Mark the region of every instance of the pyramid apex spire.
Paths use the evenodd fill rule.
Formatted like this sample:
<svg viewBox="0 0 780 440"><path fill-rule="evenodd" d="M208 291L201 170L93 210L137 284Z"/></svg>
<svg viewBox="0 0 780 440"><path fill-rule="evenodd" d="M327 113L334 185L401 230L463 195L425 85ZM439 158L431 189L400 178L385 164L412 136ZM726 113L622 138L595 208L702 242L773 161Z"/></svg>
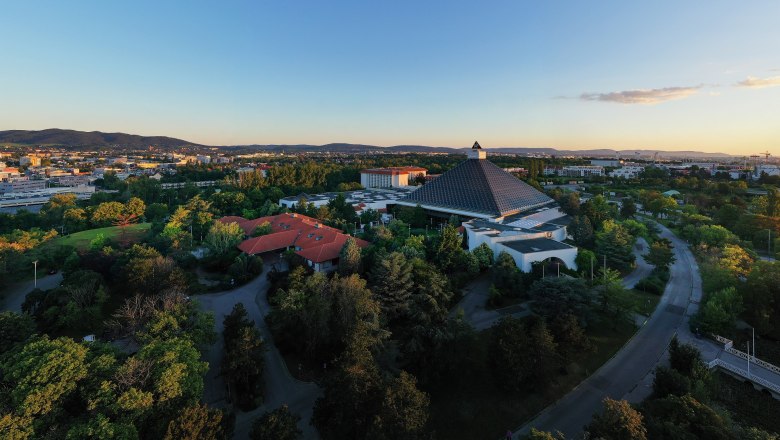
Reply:
<svg viewBox="0 0 780 440"><path fill-rule="evenodd" d="M469 159L485 159L486 157L486 151L481 148L480 144L476 141L475 141L470 151L468 151L468 155L467 155Z"/></svg>

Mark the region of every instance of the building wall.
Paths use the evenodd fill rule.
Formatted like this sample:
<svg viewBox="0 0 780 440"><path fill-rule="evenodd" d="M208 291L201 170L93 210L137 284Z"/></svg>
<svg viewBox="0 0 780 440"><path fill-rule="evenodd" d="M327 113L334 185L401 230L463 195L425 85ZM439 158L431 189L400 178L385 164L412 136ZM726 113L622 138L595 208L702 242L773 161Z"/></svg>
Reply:
<svg viewBox="0 0 780 440"><path fill-rule="evenodd" d="M45 189L46 183L44 180L35 180L19 179L0 183L0 193L20 192L24 192L34 190Z"/></svg>
<svg viewBox="0 0 780 440"><path fill-rule="evenodd" d="M513 257L518 267L524 272L530 272L532 268L532 263L544 261L549 258L557 258L563 261L567 268L577 270L576 262L577 248L548 251L525 254L498 243L496 257L501 251L505 251Z"/></svg>
<svg viewBox="0 0 780 440"><path fill-rule="evenodd" d="M361 173L361 185L365 188L384 188L408 186L410 177L409 173Z"/></svg>

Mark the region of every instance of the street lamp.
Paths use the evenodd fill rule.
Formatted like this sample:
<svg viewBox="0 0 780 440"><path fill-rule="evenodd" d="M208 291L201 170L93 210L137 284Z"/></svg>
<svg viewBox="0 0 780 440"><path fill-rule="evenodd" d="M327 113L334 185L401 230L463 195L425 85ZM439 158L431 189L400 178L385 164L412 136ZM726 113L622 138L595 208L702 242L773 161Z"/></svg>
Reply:
<svg viewBox="0 0 780 440"><path fill-rule="evenodd" d="M37 288L37 268L38 260L34 260L36 261L33 261L34 267L34 287Z"/></svg>

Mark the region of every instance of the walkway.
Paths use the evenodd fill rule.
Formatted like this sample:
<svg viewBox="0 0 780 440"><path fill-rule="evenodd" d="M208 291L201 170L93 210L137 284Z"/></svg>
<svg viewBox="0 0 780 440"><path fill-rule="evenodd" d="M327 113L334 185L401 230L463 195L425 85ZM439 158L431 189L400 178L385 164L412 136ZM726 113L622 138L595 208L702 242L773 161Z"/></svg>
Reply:
<svg viewBox="0 0 780 440"><path fill-rule="evenodd" d="M0 310L5 311L13 311L19 313L22 311L22 306L27 294L34 290L34 281L30 280L12 284L0 293ZM42 290L48 290L59 286L62 280L62 275L60 271L59 273L38 278L37 287Z"/></svg>
<svg viewBox="0 0 780 440"><path fill-rule="evenodd" d="M271 265L266 263L266 270L259 276L248 284L232 290L218 293L201 295L196 298L203 309L214 312L217 341L205 356L210 365L205 379L204 401L213 406L227 407L225 382L220 374L221 363L224 349L223 333L223 320L231 311L235 304L242 302L247 310L249 317L260 331L266 346L264 375L265 383L265 397L263 405L250 412L243 412L236 409L235 439L248 439L253 420L266 411L275 409L283 404L287 404L291 412L300 416L299 428L303 431L303 439L317 439L318 435L314 427L309 424L312 414L314 403L321 393L319 387L313 383L302 382L293 378L288 371L283 358L274 344L272 337L264 319L270 310L266 295L268 287L267 273Z"/></svg>
<svg viewBox="0 0 780 440"><path fill-rule="evenodd" d="M670 280L657 308L647 322L621 350L592 375L556 403L547 408L529 423L514 433L515 438L528 433L531 427L547 431L560 431L568 438L577 438L595 413L601 410L602 400L606 397L621 399L641 385L658 363L665 351L672 336L683 328L687 328L686 312L692 299L698 301L701 297L701 283L695 261L685 242L679 239L665 228L661 227L661 237L669 239L674 247L676 262L670 267Z"/></svg>
<svg viewBox="0 0 780 440"><path fill-rule="evenodd" d="M515 305L500 309L487 309L486 307L489 296L489 289L491 282L491 278L489 273L478 278L463 288L464 295L460 302L451 310L450 317L456 317L459 313L463 313L464 320L470 324L475 330L480 331L490 328L498 322L502 317L507 316L522 317L530 314L527 305Z"/></svg>

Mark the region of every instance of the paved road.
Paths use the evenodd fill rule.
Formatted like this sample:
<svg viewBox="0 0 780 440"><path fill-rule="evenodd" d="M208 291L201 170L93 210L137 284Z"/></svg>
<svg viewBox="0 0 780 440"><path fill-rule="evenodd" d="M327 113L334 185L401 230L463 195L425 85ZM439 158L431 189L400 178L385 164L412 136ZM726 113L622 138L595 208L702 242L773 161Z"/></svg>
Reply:
<svg viewBox="0 0 780 440"><path fill-rule="evenodd" d="M224 381L220 374L220 369L224 346L222 335L224 317L230 313L235 304L242 302L247 310L250 319L254 320L256 327L260 330L267 347L265 355L265 400L262 406L250 412L236 411L235 439L247 439L253 420L263 412L277 408L286 403L292 412L302 417L298 427L303 431L305 439L317 439L318 435L315 429L309 424L315 400L320 396L321 390L315 384L298 381L289 374L283 359L276 347L263 318L271 311L266 298L268 286L267 269L260 276L244 286L228 291L198 296L197 300L203 309L212 311L215 316L215 326L219 337L206 356L210 366L205 380L204 401L213 406L227 407L226 392Z"/></svg>
<svg viewBox="0 0 780 440"><path fill-rule="evenodd" d="M10 285L0 293L0 310L4 311L9 310L21 313L21 307L28 293L34 289L34 281L30 280ZM37 287L42 290L48 290L59 286L62 280L62 274L59 272L55 274L40 277L37 282Z"/></svg>
<svg viewBox="0 0 780 440"><path fill-rule="evenodd" d="M528 433L531 427L548 431L561 431L568 438L576 438L595 413L601 410L603 399L608 396L615 399L620 399L641 384L658 363L665 351L673 335L682 327L688 327L685 318L691 297L700 298L700 281L695 261L685 242L679 239L663 226L661 236L670 240L673 244L676 261L670 269L670 280L656 310L647 322L637 333L617 354L590 377L556 403L547 408L533 420L515 433L515 438Z"/></svg>

